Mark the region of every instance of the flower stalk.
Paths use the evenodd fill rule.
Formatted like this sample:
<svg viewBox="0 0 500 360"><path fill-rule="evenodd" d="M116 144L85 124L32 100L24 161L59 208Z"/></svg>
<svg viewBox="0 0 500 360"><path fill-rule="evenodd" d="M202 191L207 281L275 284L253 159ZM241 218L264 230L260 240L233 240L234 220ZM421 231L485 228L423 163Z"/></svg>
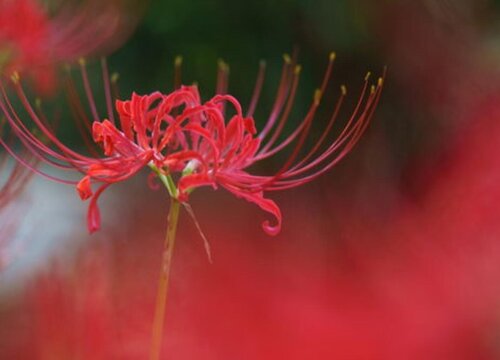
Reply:
<svg viewBox="0 0 500 360"><path fill-rule="evenodd" d="M174 247L180 207L180 201L174 197L170 197L170 208L168 218L168 222L160 272L157 294L154 318L153 322L152 339L150 353L150 360L156 360L160 359L161 348L163 336L163 331L168 288L171 266Z"/></svg>

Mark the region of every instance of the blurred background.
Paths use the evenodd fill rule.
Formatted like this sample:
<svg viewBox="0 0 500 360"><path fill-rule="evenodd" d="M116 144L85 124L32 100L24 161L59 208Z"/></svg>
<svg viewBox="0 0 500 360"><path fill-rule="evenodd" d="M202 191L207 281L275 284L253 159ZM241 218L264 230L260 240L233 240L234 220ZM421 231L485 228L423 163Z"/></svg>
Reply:
<svg viewBox="0 0 500 360"><path fill-rule="evenodd" d="M223 191L196 190L190 201L213 250L214 264L208 263L200 236L187 214L182 212L174 258L163 345L164 359L500 359L500 157L497 150L500 143L500 2L495 0L310 0L281 0L240 3L227 0L151 0L139 25L124 44L107 58L111 72L118 72L121 98L128 99L131 93L170 92L173 87L173 58L183 56L182 83L197 83L204 100L214 94L218 59L230 65L229 91L246 107L250 101L260 59L267 60L267 73L261 102L254 119L261 128L271 110L279 80L283 54L298 50L298 61L304 68L290 124L298 124L306 113L315 90L321 83L330 50L337 53L332 83L313 126L309 147L319 137L328 120L341 84L347 84L348 96L338 121L347 121L357 101L367 70L379 77L387 66L387 75L380 103L370 126L358 145L339 165L313 183L269 195L280 205L283 215L283 231L276 237L268 237L259 226L266 216L260 209ZM10 261L0 273L0 359L144 359L148 354L155 296L168 208L167 193L148 189L145 173L125 183L117 184L100 199L103 222L101 232L88 236L85 218L87 204L80 201L74 189L35 176L23 193L2 209L2 234ZM60 130L67 142L78 144L78 133L63 114ZM97 63L88 62L98 104L104 106ZM272 174L286 157L276 158L255 171ZM64 102L57 92L42 100L55 109Z"/></svg>

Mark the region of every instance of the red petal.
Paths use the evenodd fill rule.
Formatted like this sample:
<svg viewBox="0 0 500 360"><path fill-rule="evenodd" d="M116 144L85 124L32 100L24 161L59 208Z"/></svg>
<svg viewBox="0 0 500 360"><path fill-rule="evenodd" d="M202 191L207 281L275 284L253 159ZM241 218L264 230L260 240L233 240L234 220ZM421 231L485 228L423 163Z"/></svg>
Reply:
<svg viewBox="0 0 500 360"><path fill-rule="evenodd" d="M88 230L91 234L100 229L100 225L101 221L100 212L99 208L97 204L97 200L102 193L110 184L104 184L99 188L93 196L89 205L87 216L87 220Z"/></svg>
<svg viewBox="0 0 500 360"><path fill-rule="evenodd" d="M190 189L193 189L202 186L212 186L215 190L216 184L212 177L209 177L207 174L203 173L201 174L195 174L184 176L179 180L178 184L179 196L179 200L183 201L187 200L187 196L186 192Z"/></svg>
<svg viewBox="0 0 500 360"><path fill-rule="evenodd" d="M254 136L257 132L254 120L253 118L245 118L244 121L245 129L250 133Z"/></svg>
<svg viewBox="0 0 500 360"><path fill-rule="evenodd" d="M136 156L141 152L146 151L140 148L132 141L125 136L125 134L120 131L109 120L105 120L101 122L94 122L92 127L94 142L102 142L104 150L106 156L111 156L117 154L124 156Z"/></svg>
<svg viewBox="0 0 500 360"><path fill-rule="evenodd" d="M229 191L237 196L257 205L263 210L271 214L276 218L277 224L272 226L268 220L267 220L262 223L263 230L268 234L274 236L280 232L281 228L282 217L280 209L277 204L273 201L269 199L263 198L263 192L249 193L231 186L227 186L222 183L221 185L225 187Z"/></svg>
<svg viewBox="0 0 500 360"><path fill-rule="evenodd" d="M131 116L130 105L130 101L124 101L116 100L116 109L118 113L120 118L121 128L123 132L124 132L128 139L133 140L134 136L132 131Z"/></svg>
<svg viewBox="0 0 500 360"><path fill-rule="evenodd" d="M79 195L82 200L86 200L92 196L93 194L91 187L91 185L90 176L86 176L80 180L77 185L76 188Z"/></svg>

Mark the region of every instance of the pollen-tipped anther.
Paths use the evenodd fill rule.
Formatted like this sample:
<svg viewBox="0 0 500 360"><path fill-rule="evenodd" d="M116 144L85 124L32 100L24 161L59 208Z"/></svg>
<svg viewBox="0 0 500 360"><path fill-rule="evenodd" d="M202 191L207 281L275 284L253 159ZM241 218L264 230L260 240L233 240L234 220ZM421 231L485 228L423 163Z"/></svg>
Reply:
<svg viewBox="0 0 500 360"><path fill-rule="evenodd" d="M183 57L179 55L175 57L174 64L175 67L178 67L182 66L183 61Z"/></svg>
<svg viewBox="0 0 500 360"><path fill-rule="evenodd" d="M319 105L320 102L322 97L322 91L320 89L316 89L314 93L314 103L315 105Z"/></svg>
<svg viewBox="0 0 500 360"><path fill-rule="evenodd" d="M224 72L228 72L229 70L229 66L223 59L219 59L217 63L218 63L218 66L220 70Z"/></svg>

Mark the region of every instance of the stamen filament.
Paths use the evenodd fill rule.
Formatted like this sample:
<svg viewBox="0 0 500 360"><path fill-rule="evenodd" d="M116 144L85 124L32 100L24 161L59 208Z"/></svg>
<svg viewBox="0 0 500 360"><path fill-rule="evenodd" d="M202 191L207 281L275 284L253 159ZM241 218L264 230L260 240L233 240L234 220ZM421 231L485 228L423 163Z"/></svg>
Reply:
<svg viewBox="0 0 500 360"><path fill-rule="evenodd" d="M174 79L173 83L174 91L180 88L182 83L182 67L183 57L181 56L176 56L175 60L174 61Z"/></svg>
<svg viewBox="0 0 500 360"><path fill-rule="evenodd" d="M104 56L101 60L102 75L104 83L104 89L105 93L106 105L108 114L108 118L114 125L115 123L114 114L112 100L111 90L110 85L109 72L107 64L107 60Z"/></svg>
<svg viewBox="0 0 500 360"><path fill-rule="evenodd" d="M94 121L99 121L100 117L97 111L96 103L95 102L90 84L88 77L86 66L86 62L84 59L80 59L79 63L81 71L82 79L85 91L88 101L88 102L93 118Z"/></svg>
<svg viewBox="0 0 500 360"><path fill-rule="evenodd" d="M253 117L256 107L260 98L260 96L265 77L266 63L265 61L260 61L259 65L259 69L256 82L251 100L246 116L247 117Z"/></svg>

